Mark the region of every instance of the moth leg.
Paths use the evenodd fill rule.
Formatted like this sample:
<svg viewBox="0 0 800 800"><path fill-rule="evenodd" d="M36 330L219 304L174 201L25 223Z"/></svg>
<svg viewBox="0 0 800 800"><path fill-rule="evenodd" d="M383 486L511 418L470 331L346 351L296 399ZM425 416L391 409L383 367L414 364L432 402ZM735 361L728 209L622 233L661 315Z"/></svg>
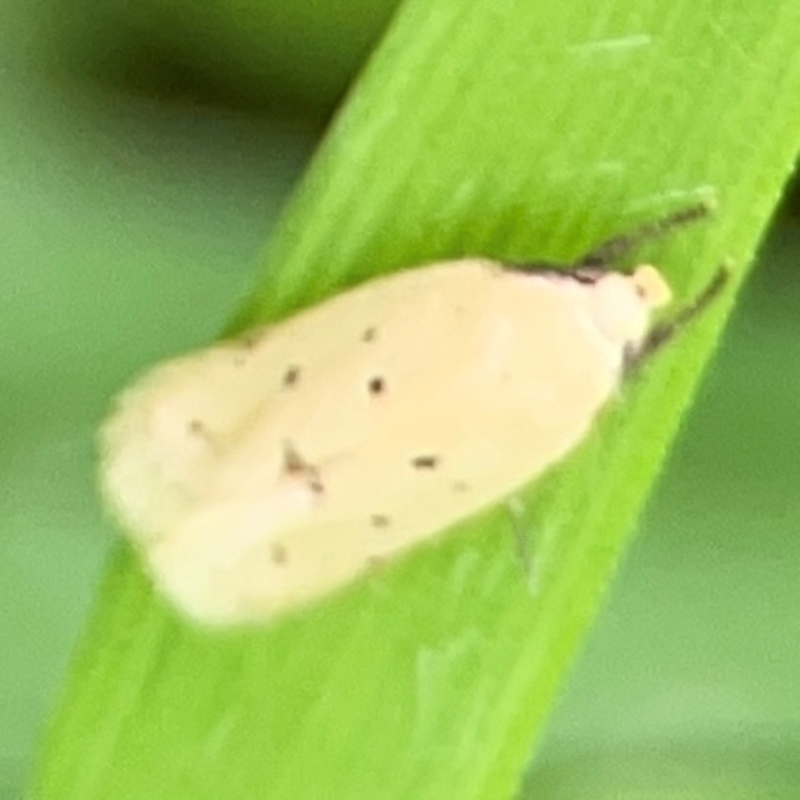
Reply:
<svg viewBox="0 0 800 800"><path fill-rule="evenodd" d="M526 586L531 594L537 594L539 587L539 577L530 534L531 527L526 507L518 495L513 495L504 502L510 518L516 553L521 565L526 581Z"/></svg>

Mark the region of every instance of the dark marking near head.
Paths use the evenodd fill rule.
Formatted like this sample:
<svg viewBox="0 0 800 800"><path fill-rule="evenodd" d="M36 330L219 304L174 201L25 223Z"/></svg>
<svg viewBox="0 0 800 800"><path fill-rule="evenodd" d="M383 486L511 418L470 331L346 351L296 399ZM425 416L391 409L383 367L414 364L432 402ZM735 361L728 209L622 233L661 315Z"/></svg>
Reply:
<svg viewBox="0 0 800 800"><path fill-rule="evenodd" d="M607 270L598 268L580 265L563 264L555 262L528 262L526 263L504 263L504 267L507 271L520 272L527 274L540 276L557 281L570 281L585 285L594 285L606 274Z"/></svg>
<svg viewBox="0 0 800 800"><path fill-rule="evenodd" d="M276 542L272 542L269 551L270 558L273 564L280 565L287 563L288 559L288 552L286 547L282 543Z"/></svg>
<svg viewBox="0 0 800 800"><path fill-rule="evenodd" d="M362 335L362 341L367 342L371 342L376 338L377 330L376 328L371 326L365 329Z"/></svg>
<svg viewBox="0 0 800 800"><path fill-rule="evenodd" d="M438 466L439 458L433 455L423 455L414 457L411 461L412 466L416 469L426 469L433 470Z"/></svg>
<svg viewBox="0 0 800 800"><path fill-rule="evenodd" d="M296 365L289 366L284 374L282 383L284 387L290 387L295 385L298 383L300 375L300 367Z"/></svg>
<svg viewBox="0 0 800 800"><path fill-rule="evenodd" d="M385 381L382 377L377 376L370 379L368 383L368 387L370 394L377 395L382 394L385 390L386 386Z"/></svg>
<svg viewBox="0 0 800 800"><path fill-rule="evenodd" d="M370 516L370 521L373 527L378 528L385 528L389 526L391 521L389 517L383 514L374 514Z"/></svg>

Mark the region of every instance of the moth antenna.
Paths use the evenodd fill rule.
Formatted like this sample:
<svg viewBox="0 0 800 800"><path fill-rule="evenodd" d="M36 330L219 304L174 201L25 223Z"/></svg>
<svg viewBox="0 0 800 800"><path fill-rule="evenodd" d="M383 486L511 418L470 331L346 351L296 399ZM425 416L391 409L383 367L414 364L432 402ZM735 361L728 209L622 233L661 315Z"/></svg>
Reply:
<svg viewBox="0 0 800 800"><path fill-rule="evenodd" d="M526 583L532 594L536 594L538 590L538 573L536 561L529 535L530 521L525 505L519 496L513 494L505 502L506 509L509 515L518 557L526 578Z"/></svg>
<svg viewBox="0 0 800 800"><path fill-rule="evenodd" d="M574 268L605 269L637 249L644 243L650 240L663 237L676 228L696 222L709 216L714 211L714 204L709 201L704 201L664 216L654 221L648 222L628 233L613 237L605 241L583 256L574 264Z"/></svg>
<svg viewBox="0 0 800 800"><path fill-rule="evenodd" d="M643 364L650 360L652 356L690 325L722 291L730 278L731 271L728 263L722 263L706 286L694 299L674 313L671 317L653 327L639 346L625 353L624 372L626 379L637 373Z"/></svg>

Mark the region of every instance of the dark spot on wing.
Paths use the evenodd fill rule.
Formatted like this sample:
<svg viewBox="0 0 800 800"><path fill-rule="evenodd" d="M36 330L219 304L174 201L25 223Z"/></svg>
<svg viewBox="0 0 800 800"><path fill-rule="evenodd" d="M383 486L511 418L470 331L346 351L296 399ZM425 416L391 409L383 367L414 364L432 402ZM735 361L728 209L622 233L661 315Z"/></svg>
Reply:
<svg viewBox="0 0 800 800"><path fill-rule="evenodd" d="M251 350L257 346L263 337L263 330L257 330L255 331L251 331L240 337L239 342L244 349Z"/></svg>
<svg viewBox="0 0 800 800"><path fill-rule="evenodd" d="M287 369L283 377L283 387L292 387L298 383L300 376L300 367L296 365L290 365Z"/></svg>
<svg viewBox="0 0 800 800"><path fill-rule="evenodd" d="M376 555L372 555L366 558L366 567L368 571L376 570L382 567L385 561L385 557L380 556Z"/></svg>
<svg viewBox="0 0 800 800"><path fill-rule="evenodd" d="M377 376L370 379L368 383L368 387L370 394L377 395L381 394L385 391L386 385L385 381L381 376Z"/></svg>
<svg viewBox="0 0 800 800"><path fill-rule="evenodd" d="M600 281L607 274L606 270L589 267L579 267L568 270L565 274L571 279L581 284L588 285L594 285Z"/></svg>
<svg viewBox="0 0 800 800"><path fill-rule="evenodd" d="M287 441L283 442L284 456L284 469L287 474L301 477L305 479L310 490L316 494L322 494L324 491L324 486L321 479L319 471L314 465L305 460L301 454L297 451L291 442Z"/></svg>
<svg viewBox="0 0 800 800"><path fill-rule="evenodd" d="M196 419L191 419L188 423L188 431L191 435L196 436L202 436L206 434L207 430L204 424L201 420L194 418Z"/></svg>
<svg viewBox="0 0 800 800"><path fill-rule="evenodd" d="M466 481L458 480L452 484L452 489L456 492L461 493L469 491L470 487Z"/></svg>
<svg viewBox="0 0 800 800"><path fill-rule="evenodd" d="M288 552L286 548L282 543L275 542L270 545L270 558L273 564L280 565L287 563L288 559Z"/></svg>
<svg viewBox="0 0 800 800"><path fill-rule="evenodd" d="M433 470L437 468L439 461L439 457L432 455L423 455L414 457L411 461L412 466L416 469L424 469Z"/></svg>
<svg viewBox="0 0 800 800"><path fill-rule="evenodd" d="M310 465L306 462L290 441L283 442L284 468L287 473L294 474L301 473L308 469Z"/></svg>
<svg viewBox="0 0 800 800"><path fill-rule="evenodd" d="M378 528L385 528L389 526L391 521L389 517L383 514L374 514L370 516L370 521L373 527Z"/></svg>
<svg viewBox="0 0 800 800"><path fill-rule="evenodd" d="M366 342L370 342L375 340L377 333L377 329L374 327L369 327L364 330L362 337L362 341Z"/></svg>

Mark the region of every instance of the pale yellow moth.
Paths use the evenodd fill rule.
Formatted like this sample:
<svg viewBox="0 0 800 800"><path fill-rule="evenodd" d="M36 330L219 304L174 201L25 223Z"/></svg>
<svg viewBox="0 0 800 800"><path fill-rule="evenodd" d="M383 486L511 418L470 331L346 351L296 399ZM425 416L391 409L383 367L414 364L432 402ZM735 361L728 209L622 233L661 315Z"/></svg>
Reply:
<svg viewBox="0 0 800 800"><path fill-rule="evenodd" d="M156 367L121 394L100 435L102 489L109 506L140 552L157 588L191 619L216 625L261 621L316 600L362 575L377 561L392 558L456 522L506 498L564 457L586 434L599 410L615 393L626 370L659 345L700 310L723 283L724 270L696 300L661 325L651 326L650 313L670 300L670 289L655 267L642 264L626 275L609 267L641 241L706 214L706 206L695 206L605 243L573 265L512 265L476 258L430 264L369 281L280 322Z"/></svg>

